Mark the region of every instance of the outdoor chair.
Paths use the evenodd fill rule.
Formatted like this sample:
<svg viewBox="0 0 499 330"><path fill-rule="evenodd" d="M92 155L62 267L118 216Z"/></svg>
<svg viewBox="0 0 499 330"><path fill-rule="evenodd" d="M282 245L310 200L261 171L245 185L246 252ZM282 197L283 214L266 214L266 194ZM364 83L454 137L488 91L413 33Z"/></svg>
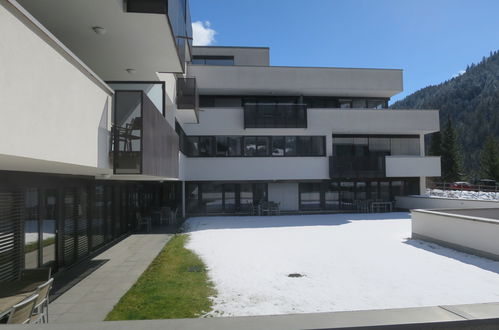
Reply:
<svg viewBox="0 0 499 330"><path fill-rule="evenodd" d="M30 323L48 323L48 313L49 297L49 293L53 283L53 278L52 278L43 284L38 287L36 293L38 296L36 300L33 312L31 318Z"/></svg>
<svg viewBox="0 0 499 330"><path fill-rule="evenodd" d="M163 223L168 224L169 224L171 220L172 212L170 207L161 207L160 212L160 224L162 225Z"/></svg>
<svg viewBox="0 0 499 330"><path fill-rule="evenodd" d="M139 230L144 226L146 227L146 231L149 232L151 229L151 218L149 217L144 217L139 213L141 212L136 212L137 228Z"/></svg>
<svg viewBox="0 0 499 330"><path fill-rule="evenodd" d="M268 202L262 202L261 201L260 206L261 215L265 215L266 212L268 216L269 214L270 216L270 206Z"/></svg>
<svg viewBox="0 0 499 330"><path fill-rule="evenodd" d="M273 202L269 202L269 215L273 215L272 214L276 215L280 215L280 203Z"/></svg>
<svg viewBox="0 0 499 330"><path fill-rule="evenodd" d="M38 294L35 294L17 304L13 306L10 312L9 317L6 324L26 324L30 322L32 315L38 296Z"/></svg>
<svg viewBox="0 0 499 330"><path fill-rule="evenodd" d="M21 271L20 280L23 281L46 281L50 279L51 277L51 268L49 267L41 267L43 268L25 269Z"/></svg>

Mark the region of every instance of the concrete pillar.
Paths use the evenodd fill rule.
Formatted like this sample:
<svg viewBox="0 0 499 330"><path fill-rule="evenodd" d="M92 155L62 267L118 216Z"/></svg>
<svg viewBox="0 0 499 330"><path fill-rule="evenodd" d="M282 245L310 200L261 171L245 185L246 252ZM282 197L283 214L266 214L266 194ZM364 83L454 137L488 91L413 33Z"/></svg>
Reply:
<svg viewBox="0 0 499 330"><path fill-rule="evenodd" d="M426 191L426 177L424 176L420 177L419 176L420 184L420 194L424 194Z"/></svg>
<svg viewBox="0 0 499 330"><path fill-rule="evenodd" d="M186 194L185 189L185 181L182 181L182 212L182 216L185 220L186 214L186 203L185 198Z"/></svg>

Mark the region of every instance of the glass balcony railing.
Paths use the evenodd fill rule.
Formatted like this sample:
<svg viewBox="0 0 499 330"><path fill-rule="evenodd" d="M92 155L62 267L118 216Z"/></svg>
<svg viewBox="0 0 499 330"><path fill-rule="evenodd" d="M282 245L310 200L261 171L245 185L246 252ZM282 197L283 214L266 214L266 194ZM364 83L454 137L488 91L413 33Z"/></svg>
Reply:
<svg viewBox="0 0 499 330"><path fill-rule="evenodd" d="M278 103L274 104L270 103L244 103L244 128L307 128L307 104Z"/></svg>
<svg viewBox="0 0 499 330"><path fill-rule="evenodd" d="M177 78L177 92L176 101L178 109L192 109L197 112L199 105L199 97L197 88L196 83L196 78L188 77L190 78Z"/></svg>
<svg viewBox="0 0 499 330"><path fill-rule="evenodd" d="M360 156L356 157L348 156L329 156L329 164L330 178L378 178L386 176L385 155L383 154L374 154L376 155Z"/></svg>

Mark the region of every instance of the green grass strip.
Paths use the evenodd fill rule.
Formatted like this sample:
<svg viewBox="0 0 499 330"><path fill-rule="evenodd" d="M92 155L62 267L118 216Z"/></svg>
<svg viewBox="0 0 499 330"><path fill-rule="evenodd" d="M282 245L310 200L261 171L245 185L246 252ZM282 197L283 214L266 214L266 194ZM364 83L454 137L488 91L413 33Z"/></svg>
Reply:
<svg viewBox="0 0 499 330"><path fill-rule="evenodd" d="M210 311L212 303L210 298L216 293L207 275L205 265L197 255L184 247L189 237L185 234L174 236L132 287L120 300L111 312L107 315L106 320L132 320L155 319L186 318L197 318Z"/></svg>

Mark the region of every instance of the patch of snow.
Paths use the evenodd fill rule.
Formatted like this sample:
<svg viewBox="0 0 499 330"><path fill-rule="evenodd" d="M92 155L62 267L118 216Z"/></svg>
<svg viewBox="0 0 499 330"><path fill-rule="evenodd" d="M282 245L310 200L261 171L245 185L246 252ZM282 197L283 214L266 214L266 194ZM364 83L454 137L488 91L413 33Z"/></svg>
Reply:
<svg viewBox="0 0 499 330"><path fill-rule="evenodd" d="M209 275L219 293L213 298L214 306L213 316L238 316L341 311L494 302L499 301L499 262L470 255L421 241L409 239L411 232L411 222L409 213L387 213L383 214L350 214L255 217L207 217L191 218L186 222L190 238L187 247L199 255L207 265ZM296 273L304 276L292 278L287 275Z"/></svg>
<svg viewBox="0 0 499 330"><path fill-rule="evenodd" d="M488 200L499 201L499 192L489 192L477 191L455 190L427 189L423 197L440 198L460 199L475 200Z"/></svg>

